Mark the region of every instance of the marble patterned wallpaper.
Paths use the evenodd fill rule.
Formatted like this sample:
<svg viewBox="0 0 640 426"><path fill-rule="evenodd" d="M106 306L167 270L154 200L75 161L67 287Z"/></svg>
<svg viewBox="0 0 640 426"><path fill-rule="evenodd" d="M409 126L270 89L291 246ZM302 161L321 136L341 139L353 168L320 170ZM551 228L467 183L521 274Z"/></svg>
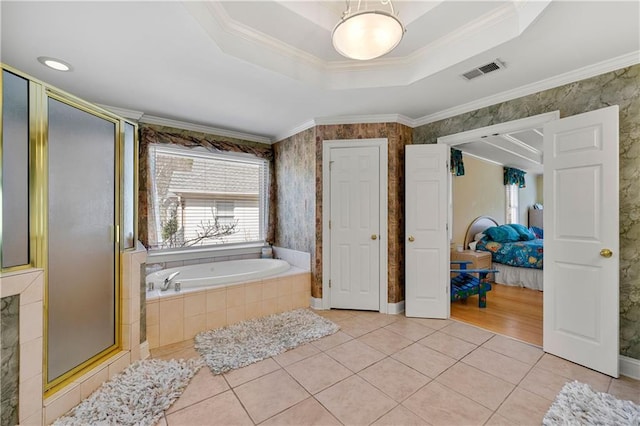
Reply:
<svg viewBox="0 0 640 426"><path fill-rule="evenodd" d="M313 260L315 256L316 203L315 190L316 181L315 170L315 128L311 128L274 144L276 190L276 206L275 245L305 252L310 253ZM316 263L312 261L312 276L315 276Z"/></svg>
<svg viewBox="0 0 640 426"><path fill-rule="evenodd" d="M0 391L0 425L18 425L19 369L19 295L14 295L0 299L0 349L1 353L0 376L1 380Z"/></svg>
<svg viewBox="0 0 640 426"><path fill-rule="evenodd" d="M413 130L413 143L436 143L438 137L552 111L559 110L561 118L617 104L620 109L619 125L620 149L620 337L620 354L640 360L640 64L498 104L418 127Z"/></svg>
<svg viewBox="0 0 640 426"><path fill-rule="evenodd" d="M403 217L404 159L404 146L411 143L412 130L404 125L393 123L380 124L324 125L307 130L275 144L278 196L276 245L294 249L312 252L312 297L322 298L322 148L324 140L387 138L389 167L388 176L388 231L389 237L388 252L389 264L388 275L389 303L395 303L404 300L404 266L403 249L404 227ZM307 199L306 210L300 203L301 198Z"/></svg>

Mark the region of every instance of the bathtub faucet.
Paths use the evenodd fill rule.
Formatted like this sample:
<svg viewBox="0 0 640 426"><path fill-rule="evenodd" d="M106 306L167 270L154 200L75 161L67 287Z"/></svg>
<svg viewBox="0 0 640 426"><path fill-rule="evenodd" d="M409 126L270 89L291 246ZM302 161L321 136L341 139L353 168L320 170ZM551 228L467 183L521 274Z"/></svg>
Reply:
<svg viewBox="0 0 640 426"><path fill-rule="evenodd" d="M162 286L161 291L167 291L170 286L173 279L179 274L180 274L180 271L176 271L168 276L164 281L164 285Z"/></svg>

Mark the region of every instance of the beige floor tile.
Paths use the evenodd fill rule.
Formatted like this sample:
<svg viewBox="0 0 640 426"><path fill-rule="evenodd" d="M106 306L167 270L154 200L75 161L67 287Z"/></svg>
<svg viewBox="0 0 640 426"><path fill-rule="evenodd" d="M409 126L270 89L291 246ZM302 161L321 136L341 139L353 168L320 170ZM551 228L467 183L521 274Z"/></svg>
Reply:
<svg viewBox="0 0 640 426"><path fill-rule="evenodd" d="M318 401L313 398L308 398L283 412L269 419L260 425L269 426L283 425L298 426L302 425L309 426L338 426L342 424L324 408Z"/></svg>
<svg viewBox="0 0 640 426"><path fill-rule="evenodd" d="M514 422L504 417L499 414L495 413L491 417L485 424L485 426L514 426Z"/></svg>
<svg viewBox="0 0 640 426"><path fill-rule="evenodd" d="M392 398L400 403L423 386L427 384L431 379L411 368L391 358L387 358L361 371L358 375Z"/></svg>
<svg viewBox="0 0 640 426"><path fill-rule="evenodd" d="M455 364L456 360L422 345L416 343L391 356L395 359L410 367L431 378L435 378L448 368Z"/></svg>
<svg viewBox="0 0 640 426"><path fill-rule="evenodd" d="M417 318L405 317L409 320L430 328L435 330L439 330L445 327L453 322L453 321L446 319L439 319L421 318Z"/></svg>
<svg viewBox="0 0 640 426"><path fill-rule="evenodd" d="M199 352L192 347L181 349L177 351L171 352L158 356L153 357L156 359L168 360L173 359L186 359L199 358L200 356Z"/></svg>
<svg viewBox="0 0 640 426"><path fill-rule="evenodd" d="M165 416L168 426L201 425L253 425L253 423L232 391L228 391Z"/></svg>
<svg viewBox="0 0 640 426"><path fill-rule="evenodd" d="M237 396L255 423L259 423L291 407L309 397L310 395L283 370L279 370L244 384L234 389Z"/></svg>
<svg viewBox="0 0 640 426"><path fill-rule="evenodd" d="M453 322L440 330L447 334L448 334L477 345L480 345L489 339L494 336L494 334L485 330L469 325L458 322Z"/></svg>
<svg viewBox="0 0 640 426"><path fill-rule="evenodd" d="M340 382L316 395L316 399L336 417L340 421L345 424L354 424L359 425L371 423L385 414L395 407L397 403L361 378L354 375L345 380Z"/></svg>
<svg viewBox="0 0 640 426"><path fill-rule="evenodd" d="M497 335L485 342L482 346L495 352L503 354L516 359L522 362L532 365L536 363L544 353L541 348L503 336Z"/></svg>
<svg viewBox="0 0 640 426"><path fill-rule="evenodd" d="M419 426L430 425L425 420L419 417L406 408L400 405L389 412L376 421L373 425L378 426Z"/></svg>
<svg viewBox="0 0 640 426"><path fill-rule="evenodd" d="M352 317L344 320L340 320L335 322L340 326L341 331L355 338L356 338L380 328L379 326L363 319Z"/></svg>
<svg viewBox="0 0 640 426"><path fill-rule="evenodd" d="M629 400L637 404L640 404L640 380L636 380L623 376L619 377L621 378L616 379L612 379L608 392L614 396L619 399L625 400Z"/></svg>
<svg viewBox="0 0 640 426"><path fill-rule="evenodd" d="M239 369L231 370L223 375L231 387L236 387L242 384L280 369L280 367L271 357L266 359Z"/></svg>
<svg viewBox="0 0 640 426"><path fill-rule="evenodd" d="M458 425L483 425L493 412L474 401L436 382L431 382L406 400L402 405L425 420L433 425L441 425L445 426Z"/></svg>
<svg viewBox="0 0 640 426"><path fill-rule="evenodd" d="M316 310L315 313L328 319L334 321L345 319L353 317L353 313L351 311L337 310Z"/></svg>
<svg viewBox="0 0 640 426"><path fill-rule="evenodd" d="M361 320L366 321L378 327L378 328L386 326L395 322L403 318L403 316L397 315L386 314L382 314L378 312L365 311L361 311L354 315L354 317Z"/></svg>
<svg viewBox="0 0 640 426"><path fill-rule="evenodd" d="M285 368L289 374L295 378L309 393L315 394L340 381L353 374L352 372L324 353L310 357L288 366Z"/></svg>
<svg viewBox="0 0 640 426"><path fill-rule="evenodd" d="M544 416L550 407L552 402L523 389L516 388L509 396L496 412L516 424L529 425L540 425Z"/></svg>
<svg viewBox="0 0 640 426"><path fill-rule="evenodd" d="M531 370L525 377L518 386L520 388L531 392L551 401L553 401L564 385L572 380L563 376L558 375L536 366L531 369Z"/></svg>
<svg viewBox="0 0 640 426"><path fill-rule="evenodd" d="M430 334L434 333L434 329L427 327L414 321L411 321L405 318L402 318L397 321L386 326L385 329L393 332L399 334L404 337L412 340L417 341L425 337Z"/></svg>
<svg viewBox="0 0 640 426"><path fill-rule="evenodd" d="M496 410L507 397L515 387L514 385L483 372L474 367L469 366L463 363L457 363L442 374L436 380L437 382L475 401L492 410Z"/></svg>
<svg viewBox="0 0 640 426"><path fill-rule="evenodd" d="M358 338L358 340L387 355L391 355L412 344L413 344L413 341L393 332L383 329L379 329Z"/></svg>
<svg viewBox="0 0 640 426"><path fill-rule="evenodd" d="M291 350L285 352L273 358L277 363L283 367L294 363L314 355L318 354L320 350L314 346L310 344L305 344Z"/></svg>
<svg viewBox="0 0 640 426"><path fill-rule="evenodd" d="M485 372L516 385L522 380L532 367L531 365L522 362L510 357L479 347L461 360L463 362Z"/></svg>
<svg viewBox="0 0 640 426"><path fill-rule="evenodd" d="M156 348L150 350L151 358L158 358L162 356L166 355L170 353L179 351L183 349L191 348L194 346L194 342L195 341L192 339L187 340L176 343L167 345Z"/></svg>
<svg viewBox="0 0 640 426"><path fill-rule="evenodd" d="M459 360L472 351L477 348L477 345L438 331L417 342L423 345L449 356Z"/></svg>
<svg viewBox="0 0 640 426"><path fill-rule="evenodd" d="M605 375L595 371L547 353L545 353L535 366L545 369L559 375L588 384L595 390L601 392L606 392L609 388L611 377Z"/></svg>
<svg viewBox="0 0 640 426"><path fill-rule="evenodd" d="M177 401L166 411L167 415L181 409L199 402L228 390L230 388L224 378L220 375L213 375L207 366L203 366L195 376L191 380L189 384Z"/></svg>
<svg viewBox="0 0 640 426"><path fill-rule="evenodd" d="M352 371L357 372L371 365L384 358L385 354L357 340L352 340L328 350L326 354L330 356Z"/></svg>
<svg viewBox="0 0 640 426"><path fill-rule="evenodd" d="M353 337L345 333L339 331L332 335L324 337L315 341L310 343L322 351L325 351L331 348L353 339Z"/></svg>

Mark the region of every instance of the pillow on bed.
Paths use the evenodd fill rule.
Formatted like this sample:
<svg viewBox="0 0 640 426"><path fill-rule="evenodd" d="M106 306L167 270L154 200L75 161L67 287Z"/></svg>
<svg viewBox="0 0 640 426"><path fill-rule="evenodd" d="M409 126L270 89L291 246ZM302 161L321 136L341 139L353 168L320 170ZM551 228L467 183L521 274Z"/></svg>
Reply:
<svg viewBox="0 0 640 426"><path fill-rule="evenodd" d="M474 239L474 241L478 241L482 239L485 235L485 234L481 232L482 233L479 233L475 234Z"/></svg>
<svg viewBox="0 0 640 426"><path fill-rule="evenodd" d="M515 242L520 240L520 236L518 234L515 229L510 226L506 225L499 225L501 226L487 228L484 232L490 239L496 242L502 243L511 242Z"/></svg>
<svg viewBox="0 0 640 426"><path fill-rule="evenodd" d="M535 234L528 229L523 225L519 224L508 224L508 226L512 227L518 234L521 241L527 241L532 240L536 238Z"/></svg>
<svg viewBox="0 0 640 426"><path fill-rule="evenodd" d="M543 229L533 226L528 229L535 235L535 237L538 239L543 239Z"/></svg>

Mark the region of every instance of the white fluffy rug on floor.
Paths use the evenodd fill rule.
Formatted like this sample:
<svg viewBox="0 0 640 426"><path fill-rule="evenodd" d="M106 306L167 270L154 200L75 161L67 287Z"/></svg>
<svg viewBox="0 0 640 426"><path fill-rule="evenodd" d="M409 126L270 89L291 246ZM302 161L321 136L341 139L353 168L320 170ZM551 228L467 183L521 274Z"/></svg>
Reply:
<svg viewBox="0 0 640 426"><path fill-rule="evenodd" d="M160 418L162 414L182 393L191 379L203 364L201 359L190 359L188 360L145 360L136 362L104 384L75 408L54 422L55 426L68 425L154 425Z"/></svg>
<svg viewBox="0 0 640 426"><path fill-rule="evenodd" d="M607 393L595 392L588 385L575 381L566 383L543 419L543 425L547 426L558 425L640 425L640 406L630 401L619 400Z"/></svg>
<svg viewBox="0 0 640 426"><path fill-rule="evenodd" d="M339 330L339 326L307 309L298 309L293 311L245 321L225 327L200 333L195 338L195 349L199 351L206 363L214 374L220 374L233 369L243 367L294 348L300 345L334 333Z"/></svg>

